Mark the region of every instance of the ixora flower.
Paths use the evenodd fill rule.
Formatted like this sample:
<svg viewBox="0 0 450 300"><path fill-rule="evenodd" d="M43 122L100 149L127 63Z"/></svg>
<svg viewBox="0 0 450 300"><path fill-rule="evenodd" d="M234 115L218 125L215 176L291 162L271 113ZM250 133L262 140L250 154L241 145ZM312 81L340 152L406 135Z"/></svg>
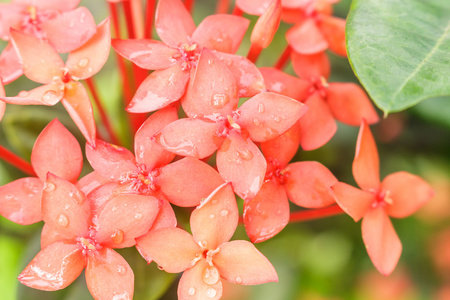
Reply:
<svg viewBox="0 0 450 300"><path fill-rule="evenodd" d="M1 121L5 112L6 104L6 103L0 100L0 121ZM0 76L0 97L5 97L5 92L2 79Z"/></svg>
<svg viewBox="0 0 450 300"><path fill-rule="evenodd" d="M112 249L130 247L135 245L135 239L148 232L156 217L161 205L161 201L151 196L133 195L127 195L123 194L114 196L105 202L87 198L76 186L65 180L48 172L42 197L42 213L45 224L41 241L42 249L19 276L19 281L27 286L42 290L53 291L65 288L73 282L86 267L86 283L95 300L126 299L132 299L134 288L134 278L133 271L125 260Z"/></svg>
<svg viewBox="0 0 450 300"><path fill-rule="evenodd" d="M0 214L10 220L19 224L26 225L38 222L42 220L41 207L41 197L43 188L47 173L51 172L73 183L76 182L81 172L83 163L83 158L80 146L74 136L56 119L55 119L41 132L36 141L31 154L31 164L38 177L28 177L19 179L0 187Z"/></svg>
<svg viewBox="0 0 450 300"><path fill-rule="evenodd" d="M108 58L110 47L110 36L109 19L105 19L98 27L97 31L87 43L70 53L65 64L51 45L35 37L11 29L12 42L19 54L22 63L25 76L34 81L44 84L44 85L29 91L22 91L15 97L2 97L1 99L7 103L23 105L54 105L61 101L89 143L95 143L96 129L91 102L84 87L78 80L89 78L98 72L103 66Z"/></svg>
<svg viewBox="0 0 450 300"><path fill-rule="evenodd" d="M346 212L356 221L362 218L362 236L371 260L380 273L387 276L393 271L401 255L402 245L388 217L403 218L412 214L433 197L434 193L431 187L419 177L406 172L397 172L389 175L380 182L379 173L379 160L378 153L374 139L367 123L363 121L361 125L356 147L355 158L353 162L353 175L361 190L344 183L335 183L332 188L336 201L341 207Z"/></svg>
<svg viewBox="0 0 450 300"><path fill-rule="evenodd" d="M226 183L219 187L192 212L190 223L192 234L178 228L165 228L153 231L137 240L137 247L144 258L152 258L165 272L176 273L184 271L178 286L178 299L182 300L189 299L220 299L222 294L222 278L232 283L247 285L261 284L267 282L278 281L277 273L270 263L249 241L229 241L235 231L238 221L238 210L235 197L231 186Z"/></svg>
<svg viewBox="0 0 450 300"><path fill-rule="evenodd" d="M113 40L112 46L118 53L144 69L156 70L145 79L137 91L127 109L130 112L140 113L153 111L164 107L178 100L183 96L189 81L197 77L200 72L196 67L203 48L214 50L217 56L224 61L235 77L239 87L240 96L245 97L253 96L265 88L261 75L256 67L244 57L233 55L237 50L248 26L249 21L241 17L229 15L214 15L208 17L196 28L192 18L183 3L179 0L161 0L158 4L155 23L156 31L163 42L151 40Z"/></svg>

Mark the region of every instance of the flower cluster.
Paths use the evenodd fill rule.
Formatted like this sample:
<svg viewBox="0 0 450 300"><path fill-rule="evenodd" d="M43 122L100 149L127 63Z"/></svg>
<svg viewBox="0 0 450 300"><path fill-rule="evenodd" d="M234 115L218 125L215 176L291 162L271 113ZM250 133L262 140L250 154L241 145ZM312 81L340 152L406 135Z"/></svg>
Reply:
<svg viewBox="0 0 450 300"><path fill-rule="evenodd" d="M401 252L401 244L387 216L403 218L411 214L431 198L434 192L421 178L405 172L394 173L379 183L377 149L368 125L378 122L379 118L364 90L354 83L328 82L330 67L326 49L345 57L344 20L332 16L332 0L292 1L271 0L263 1L238 0L233 14L222 13L208 16L196 27L189 11L189 5L178 0L160 0L155 11L155 27L159 40L151 39L153 11L149 0L147 10L148 28L134 24L128 19L129 38L120 38L117 9L121 4L129 9L132 1L109 1L112 15L97 26L90 12L75 0L17 0L0 6L0 37L10 42L2 52L0 60L0 117L5 109L5 103L20 105L54 105L61 102L87 141L85 153L93 172L80 178L83 164L82 150L74 137L56 118L43 130L35 142L29 168L21 168L34 176L19 179L0 187L0 215L23 226L44 220L41 241L41 250L20 275L18 281L32 288L51 291L63 289L73 282L84 269L89 290L95 299L132 299L134 291L134 274L126 260L113 249L135 247L149 263L154 261L166 272L176 273L184 271L178 286L178 299L220 299L222 294L222 280L245 285L259 284L278 280L274 266L251 244L268 240L282 230L290 221L289 200L302 208L344 210L356 221L363 218L362 231L367 250L376 268L386 276L395 268ZM96 93L91 77L101 70L108 58L111 45L118 55L118 64L123 76L124 96L134 131L134 154L121 144L109 126L109 118L100 112L110 137L102 137L97 131L91 100L81 80L85 80L94 98ZM318 161L292 161L298 149L311 150L324 146L337 131L336 120L352 126L361 126L352 173L362 191L341 182ZM257 67L255 63L261 51L269 46L281 20L294 24L287 32L288 47L274 67ZM22 75L43 85L15 96L5 94L3 87ZM243 12L260 16L251 33L251 46L247 57L236 55L250 23ZM190 233L178 227L173 206L193 208L190 218ZM251 242L231 239L238 225L239 211L235 194L243 200L243 224ZM297 77L282 71L290 57ZM111 40L110 21L114 26L117 37ZM222 1L218 11L226 9L228 1ZM66 63L61 59L60 53L68 53ZM132 69L134 82L126 73ZM135 14L135 21L143 18Z"/></svg>

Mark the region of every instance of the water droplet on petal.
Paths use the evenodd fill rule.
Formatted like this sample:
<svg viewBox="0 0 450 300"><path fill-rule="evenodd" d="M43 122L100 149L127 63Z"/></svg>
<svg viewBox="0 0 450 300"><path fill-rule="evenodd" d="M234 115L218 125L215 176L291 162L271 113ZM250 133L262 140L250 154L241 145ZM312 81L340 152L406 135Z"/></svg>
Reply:
<svg viewBox="0 0 450 300"><path fill-rule="evenodd" d="M214 219L215 217L215 215L214 214L210 214L209 217L210 219Z"/></svg>
<svg viewBox="0 0 450 300"><path fill-rule="evenodd" d="M241 284L242 282L242 278L238 276L235 278L235 280L237 284Z"/></svg>
<svg viewBox="0 0 450 300"><path fill-rule="evenodd" d="M275 122L279 123L280 122L280 118L276 116L275 115L274 120Z"/></svg>
<svg viewBox="0 0 450 300"><path fill-rule="evenodd" d="M209 285L213 285L217 283L219 279L220 276L218 270L213 266L207 266L203 271L202 278L203 282Z"/></svg>
<svg viewBox="0 0 450 300"><path fill-rule="evenodd" d="M15 197L11 194L7 194L6 196L5 194L5 200L11 200Z"/></svg>
<svg viewBox="0 0 450 300"><path fill-rule="evenodd" d="M215 289L211 288L208 288L207 292L207 296L210 298L214 298L215 297L217 293Z"/></svg>
<svg viewBox="0 0 450 300"><path fill-rule="evenodd" d="M69 220L67 216L63 214L60 214L57 220L57 223L61 226L65 228L69 225Z"/></svg>
<svg viewBox="0 0 450 300"><path fill-rule="evenodd" d="M117 265L117 272L121 275L125 275L127 271L126 267L123 265L119 265L121 264Z"/></svg>
<svg viewBox="0 0 450 300"><path fill-rule="evenodd" d="M78 61L77 66L81 68L85 68L89 63L89 58L83 58Z"/></svg>
<svg viewBox="0 0 450 300"><path fill-rule="evenodd" d="M248 161L252 159L254 156L252 152L250 150L246 149L238 149L237 152L238 156L244 160Z"/></svg>
<svg viewBox="0 0 450 300"><path fill-rule="evenodd" d="M59 98L56 92L57 91L49 90L45 92L42 97L42 101L45 103L51 103L55 102L59 100Z"/></svg>
<svg viewBox="0 0 450 300"><path fill-rule="evenodd" d="M118 208L114 206L111 210L113 212L117 211Z"/></svg>
<svg viewBox="0 0 450 300"><path fill-rule="evenodd" d="M264 113L265 109L264 105L261 103L258 105L258 111L260 114Z"/></svg>
<svg viewBox="0 0 450 300"><path fill-rule="evenodd" d="M208 64L211 65L213 64L213 59L208 59Z"/></svg>
<svg viewBox="0 0 450 300"><path fill-rule="evenodd" d="M30 94L28 93L30 92L26 91L22 90L24 91L20 91L18 95L18 96L23 98L28 96Z"/></svg>
<svg viewBox="0 0 450 300"><path fill-rule="evenodd" d="M227 209L223 209L220 213L221 216L227 216L228 214L229 213Z"/></svg>
<svg viewBox="0 0 450 300"><path fill-rule="evenodd" d="M195 293L195 288L191 287L190 289L189 287L188 294L188 295L193 296Z"/></svg>
<svg viewBox="0 0 450 300"><path fill-rule="evenodd" d="M213 94L212 96L211 103L212 107L216 109L220 109L224 107L225 105L229 103L230 99L228 95L224 93L219 93L217 94Z"/></svg>
<svg viewBox="0 0 450 300"><path fill-rule="evenodd" d="M261 124L259 120L255 118L254 120L253 118L253 123L257 126L259 126Z"/></svg>
<svg viewBox="0 0 450 300"><path fill-rule="evenodd" d="M55 190L56 188L56 186L52 183L47 183L49 182L45 183L44 189L46 192L50 192Z"/></svg>
<svg viewBox="0 0 450 300"><path fill-rule="evenodd" d="M141 220L143 216L142 213L136 213L134 216L135 219L137 220Z"/></svg>
<svg viewBox="0 0 450 300"><path fill-rule="evenodd" d="M123 242L124 238L124 232L121 230L117 230L111 235L111 239L115 244L119 244Z"/></svg>

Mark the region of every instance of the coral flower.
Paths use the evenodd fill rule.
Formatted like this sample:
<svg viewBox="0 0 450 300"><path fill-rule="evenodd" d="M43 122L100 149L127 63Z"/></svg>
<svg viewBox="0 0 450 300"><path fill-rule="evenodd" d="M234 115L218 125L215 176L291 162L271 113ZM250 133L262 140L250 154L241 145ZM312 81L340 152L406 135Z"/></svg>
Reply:
<svg viewBox="0 0 450 300"><path fill-rule="evenodd" d="M1 101L0 102L0 121L1 121L5 112L6 105L5 102ZM0 78L0 97L5 97L5 92L1 76Z"/></svg>
<svg viewBox="0 0 450 300"><path fill-rule="evenodd" d="M402 245L393 227L389 217L402 218L409 216L431 199L434 193L431 187L419 177L406 172L397 172L389 175L380 182L379 173L379 158L375 142L368 125L363 120L360 130L356 147L355 158L353 162L353 175L361 190L344 183L336 183L332 187L336 201L341 207L346 212L356 221L362 218L362 236L371 260L380 273L387 276L393 271L401 255Z"/></svg>
<svg viewBox="0 0 450 300"><path fill-rule="evenodd" d="M178 299L182 300L189 299L220 299L222 295L222 279L237 284L252 285L275 281L279 281L276 272L270 263L249 241L229 241L237 227L238 219L238 210L232 187L228 184L224 184L219 187L192 212L190 221L192 236L187 232L178 228L168 228L152 231L137 241L137 246L145 258L150 257L166 272L175 273L184 271L178 286Z"/></svg>
<svg viewBox="0 0 450 300"><path fill-rule="evenodd" d="M41 290L52 291L63 289L72 283L86 267L86 280L89 291L96 300L122 299L132 299L134 287L134 277L133 272L128 264L113 248L121 248L133 246L136 238L146 233L154 222L160 207L160 200L150 196L132 195L120 195L113 197L108 201L100 206L94 201L87 200L85 195L74 185L48 172L42 199L42 212L45 223L41 242L42 249L19 276L19 281L27 286Z"/></svg>
<svg viewBox="0 0 450 300"><path fill-rule="evenodd" d="M0 187L0 214L12 221L24 225L26 225L38 222L42 220L41 207L41 196L47 172L51 172L73 183L76 182L82 170L83 158L80 146L74 136L56 119L55 119L41 132L36 141L31 154L31 164L38 177L28 177L19 179Z"/></svg>
<svg viewBox="0 0 450 300"><path fill-rule="evenodd" d="M89 143L95 142L96 132L95 122L91 103L84 87L78 80L89 78L98 72L103 66L108 58L110 46L110 38L109 19L105 19L98 27L97 31L87 43L70 53L65 64L51 45L33 36L16 31L12 29L11 34L13 44L19 54L22 63L25 76L34 81L45 84L30 91L22 91L15 97L1 97L6 103L25 105L54 105L61 101Z"/></svg>

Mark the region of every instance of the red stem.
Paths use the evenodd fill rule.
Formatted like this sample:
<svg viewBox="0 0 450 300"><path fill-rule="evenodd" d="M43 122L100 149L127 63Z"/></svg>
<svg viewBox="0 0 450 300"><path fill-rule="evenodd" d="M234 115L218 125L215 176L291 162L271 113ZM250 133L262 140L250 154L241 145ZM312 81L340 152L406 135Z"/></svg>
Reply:
<svg viewBox="0 0 450 300"><path fill-rule="evenodd" d="M131 11L133 27L134 37L140 39L144 38L144 22L143 18L144 16L142 8L142 4L141 0L129 0Z"/></svg>
<svg viewBox="0 0 450 300"><path fill-rule="evenodd" d="M216 6L216 14L226 14L228 13L229 5L230 0L218 0L218 2Z"/></svg>
<svg viewBox="0 0 450 300"><path fill-rule="evenodd" d="M145 24L145 28L144 37L148 39L152 39L153 27L154 17L156 5L156 0L147 0L146 9Z"/></svg>
<svg viewBox="0 0 450 300"><path fill-rule="evenodd" d="M287 46L274 66L276 68L280 70L281 70L284 68L288 61L291 53L291 48L288 44Z"/></svg>
<svg viewBox="0 0 450 300"><path fill-rule="evenodd" d="M307 221L336 215L344 213L344 211L337 205L333 205L328 207L317 209L304 210L296 212L290 214L290 223L297 222Z"/></svg>
<svg viewBox="0 0 450 300"><path fill-rule="evenodd" d="M192 12L193 7L195 2L195 0L185 0L185 2L184 2L186 7L189 12Z"/></svg>
<svg viewBox="0 0 450 300"><path fill-rule="evenodd" d="M133 28L132 14L131 9L130 1L123 1L122 3L124 11L127 27L128 39L134 39L135 37L134 31Z"/></svg>
<svg viewBox="0 0 450 300"><path fill-rule="evenodd" d="M87 80L86 78L86 83L93 98L98 110L103 123L110 137L112 142L117 145L121 145L120 144L119 140L112 127L111 123L105 111L101 101L98 95L96 87L94 82L92 78L88 78Z"/></svg>
<svg viewBox="0 0 450 300"><path fill-rule="evenodd" d="M26 161L9 150L0 145L0 158L22 171L32 176L37 176L33 168L30 163Z"/></svg>
<svg viewBox="0 0 450 300"><path fill-rule="evenodd" d="M263 48L255 44L251 44L251 46L247 55L247 57L251 62L256 63L257 60Z"/></svg>

